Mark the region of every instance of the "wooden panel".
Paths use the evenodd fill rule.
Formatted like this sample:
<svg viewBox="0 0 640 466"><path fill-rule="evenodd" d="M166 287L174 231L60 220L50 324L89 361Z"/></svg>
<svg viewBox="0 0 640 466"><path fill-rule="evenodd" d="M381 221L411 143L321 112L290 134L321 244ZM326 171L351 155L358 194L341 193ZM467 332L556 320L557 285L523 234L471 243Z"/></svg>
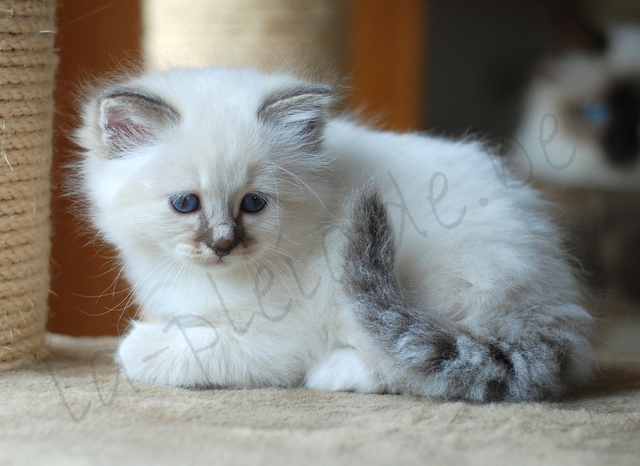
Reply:
<svg viewBox="0 0 640 466"><path fill-rule="evenodd" d="M349 58L349 70L352 81L352 95L348 103L350 108L364 108L363 115L367 117L378 117L383 126L398 130L420 129L424 126L422 110L424 104L423 91L425 84L426 69L425 48L426 43L425 28L427 22L428 0L353 0L351 32L351 46Z"/></svg>
<svg viewBox="0 0 640 466"><path fill-rule="evenodd" d="M127 0L58 0L58 26L57 45L60 57L57 82L56 103L56 134L54 140L54 197L52 213L54 231L52 253L52 291L48 329L55 332L79 335L115 334L122 313L120 303L126 298L121 286L114 286L117 274L113 269L114 263L103 259L106 249L90 235L82 232L87 229L74 217L71 200L62 196L62 187L69 174L68 166L74 159L73 153L78 149L70 142L69 135L77 122L75 100L79 85L93 76L100 76L121 67L124 60L137 61L139 36L139 2Z"/></svg>

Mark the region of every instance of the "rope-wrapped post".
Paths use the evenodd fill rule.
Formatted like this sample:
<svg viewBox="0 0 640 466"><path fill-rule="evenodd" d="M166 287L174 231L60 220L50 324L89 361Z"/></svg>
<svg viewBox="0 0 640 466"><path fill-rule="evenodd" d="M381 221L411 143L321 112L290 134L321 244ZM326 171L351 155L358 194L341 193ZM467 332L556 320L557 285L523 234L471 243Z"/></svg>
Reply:
<svg viewBox="0 0 640 466"><path fill-rule="evenodd" d="M341 0L191 0L186 7L183 0L144 0L142 4L143 24L143 36L142 45L146 68L155 71L178 66L256 66L269 69L283 68L308 74L315 78L332 78L343 73L347 38L347 24L350 1Z"/></svg>
<svg viewBox="0 0 640 466"><path fill-rule="evenodd" d="M57 59L54 52L55 0L0 0L0 370L14 368L45 357L45 329L49 288L50 218L50 172L52 153L53 92Z"/></svg>

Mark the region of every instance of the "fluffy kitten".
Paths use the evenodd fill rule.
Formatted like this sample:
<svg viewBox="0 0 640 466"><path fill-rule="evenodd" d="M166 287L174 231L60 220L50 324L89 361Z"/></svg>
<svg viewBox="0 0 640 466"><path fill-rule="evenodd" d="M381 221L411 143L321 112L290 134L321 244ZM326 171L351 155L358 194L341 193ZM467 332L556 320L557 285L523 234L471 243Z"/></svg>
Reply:
<svg viewBox="0 0 640 466"><path fill-rule="evenodd" d="M525 400L557 395L590 376L592 320L580 305L580 289L555 240L557 233L541 213L541 202L530 188L512 189L498 161L474 143L376 131L344 118L328 118L332 89L284 75L266 75L253 70L211 69L148 74L101 91L87 102L77 140L86 149L79 167L82 193L87 200L92 221L104 239L116 246L134 297L146 322L135 322L119 346L117 357L124 373L135 381L186 387L241 387L292 386L373 393L389 392L472 400Z"/></svg>

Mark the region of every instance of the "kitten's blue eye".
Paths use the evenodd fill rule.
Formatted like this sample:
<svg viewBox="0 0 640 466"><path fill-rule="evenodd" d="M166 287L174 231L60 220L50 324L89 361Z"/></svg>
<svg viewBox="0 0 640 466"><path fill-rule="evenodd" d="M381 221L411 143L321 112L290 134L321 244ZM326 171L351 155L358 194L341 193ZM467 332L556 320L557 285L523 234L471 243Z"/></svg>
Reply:
<svg viewBox="0 0 640 466"><path fill-rule="evenodd" d="M605 103L599 102L586 102L581 109L581 115L584 120L591 125L598 127L603 127L610 123L611 117L611 113L609 107Z"/></svg>
<svg viewBox="0 0 640 466"><path fill-rule="evenodd" d="M267 198L259 194L251 193L246 195L245 195L241 202L241 210L248 213L256 213L262 210L266 206L267 202Z"/></svg>
<svg viewBox="0 0 640 466"><path fill-rule="evenodd" d="M199 208L200 204L199 198L194 194L177 194L171 196L170 199L171 204L176 211L180 213L190 213L195 211Z"/></svg>

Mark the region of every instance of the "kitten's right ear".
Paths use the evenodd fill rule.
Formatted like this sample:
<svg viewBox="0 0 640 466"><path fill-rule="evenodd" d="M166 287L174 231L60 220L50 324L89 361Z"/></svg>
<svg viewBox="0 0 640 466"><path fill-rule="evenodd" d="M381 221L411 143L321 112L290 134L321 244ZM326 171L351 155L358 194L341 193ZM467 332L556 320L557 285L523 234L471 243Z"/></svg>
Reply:
<svg viewBox="0 0 640 466"><path fill-rule="evenodd" d="M299 145L305 145L313 150L319 146L326 120L327 107L332 103L331 88L325 85L303 84L273 94L264 101L258 110L258 117L261 121L281 129L283 133L291 137L294 144Z"/></svg>
<svg viewBox="0 0 640 466"><path fill-rule="evenodd" d="M551 43L556 54L570 52L582 52L594 54L604 54L607 50L609 46L609 38L601 22L592 17L577 4L574 2L558 2L554 9L555 15L553 16L555 29L555 40Z"/></svg>
<svg viewBox="0 0 640 466"><path fill-rule="evenodd" d="M143 145L153 142L162 132L179 121L179 114L167 104L157 97L139 90L124 88L115 88L104 93L99 102L99 124L102 142L106 149L108 157L120 157Z"/></svg>

